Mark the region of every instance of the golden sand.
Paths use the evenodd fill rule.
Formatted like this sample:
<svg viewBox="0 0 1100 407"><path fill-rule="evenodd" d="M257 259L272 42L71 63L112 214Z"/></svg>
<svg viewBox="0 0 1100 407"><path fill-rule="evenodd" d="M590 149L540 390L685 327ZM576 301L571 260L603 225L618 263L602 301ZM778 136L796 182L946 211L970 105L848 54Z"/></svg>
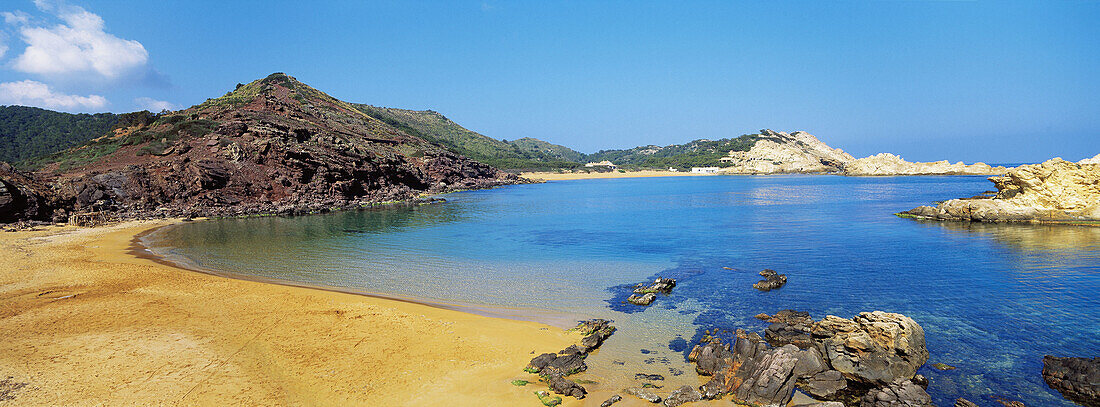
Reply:
<svg viewBox="0 0 1100 407"><path fill-rule="evenodd" d="M586 173L582 172L570 173L544 172L531 172L521 173L520 176L528 179L548 181L565 180L593 179L614 178L660 177L689 176L706 176L715 174L705 174L686 172L676 172L652 170L642 170L622 172L615 171L609 172L596 172Z"/></svg>
<svg viewBox="0 0 1100 407"><path fill-rule="evenodd" d="M519 388L510 384L512 379L534 380L520 370L535 354L562 349L579 337L538 323L486 317L423 305L342 293L224 278L175 268L129 253L133 236L173 221L128 222L104 228L51 227L38 231L0 233L0 377L29 384L11 394L16 397L0 405L402 405L499 406L540 405L531 392L547 388L539 383ZM574 399L566 399L566 405L578 405Z"/></svg>

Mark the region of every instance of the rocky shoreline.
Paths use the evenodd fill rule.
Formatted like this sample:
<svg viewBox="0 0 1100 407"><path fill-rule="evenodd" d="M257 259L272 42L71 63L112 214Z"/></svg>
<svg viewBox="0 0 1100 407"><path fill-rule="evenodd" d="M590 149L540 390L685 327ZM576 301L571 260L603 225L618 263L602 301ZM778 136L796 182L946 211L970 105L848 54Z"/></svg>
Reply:
<svg viewBox="0 0 1100 407"><path fill-rule="evenodd" d="M989 178L997 190L990 193L967 198L949 200L934 206L922 206L896 214L902 217L931 220L989 222L1073 223L1087 224L1100 221L1100 156L1080 161L1076 163L1055 158L1040 164L1021 166L1010 170L1003 176Z"/></svg>

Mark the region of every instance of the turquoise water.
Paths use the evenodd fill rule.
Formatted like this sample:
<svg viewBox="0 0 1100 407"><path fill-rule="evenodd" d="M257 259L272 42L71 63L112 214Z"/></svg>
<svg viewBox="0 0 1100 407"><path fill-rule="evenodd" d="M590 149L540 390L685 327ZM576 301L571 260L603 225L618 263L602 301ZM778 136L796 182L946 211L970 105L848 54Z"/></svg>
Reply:
<svg viewBox="0 0 1100 407"><path fill-rule="evenodd" d="M1089 227L929 223L897 218L891 214L937 200L974 195L992 187L984 177L719 176L568 181L450 194L446 204L301 217L218 220L185 224L154 235L159 252L206 269L487 308L502 308L551 322L592 317L613 318L621 329L590 362L590 373L611 388L631 383L634 373L665 374L667 383L699 384L683 357L690 346L708 328L764 330L765 324L751 316L787 308L808 311L818 320L828 314L849 317L861 311L882 310L907 314L924 327L932 361L959 367L952 371L921 370L932 381L929 391L938 405L950 405L957 396L993 406L992 395L1022 401L1029 405L1071 405L1044 384L1040 375L1042 355L1100 356L1100 228ZM630 285L658 275L680 280L673 294L644 309L622 304ZM780 290L761 294L750 287L763 267L787 273L790 282Z"/></svg>

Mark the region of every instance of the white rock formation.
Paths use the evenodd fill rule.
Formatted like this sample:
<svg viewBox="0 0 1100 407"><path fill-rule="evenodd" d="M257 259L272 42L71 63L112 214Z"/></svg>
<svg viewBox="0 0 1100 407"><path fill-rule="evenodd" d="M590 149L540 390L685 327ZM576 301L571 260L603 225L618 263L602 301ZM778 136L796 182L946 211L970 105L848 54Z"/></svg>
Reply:
<svg viewBox="0 0 1100 407"><path fill-rule="evenodd" d="M983 175L1004 174L1008 169L1000 166L996 167L980 162L969 165L960 162L952 164L945 160L933 162L909 162L896 155L888 153L882 153L875 155L851 161L844 168L845 175L858 176L907 175Z"/></svg>
<svg viewBox="0 0 1100 407"><path fill-rule="evenodd" d="M798 131L791 134L764 129L761 133L762 139L756 142L749 151L730 153L732 166L719 170L723 174L763 174L786 173L834 173L842 171L844 165L855 158L840 149L831 148L809 133Z"/></svg>
<svg viewBox="0 0 1100 407"><path fill-rule="evenodd" d="M1005 176L991 178L999 192L992 198L955 199L942 203L935 207L922 206L901 214L921 218L945 220L1055 222L1100 221L1100 163L1094 163L1096 158L1075 163L1055 158L1040 164L1022 166L1009 170Z"/></svg>

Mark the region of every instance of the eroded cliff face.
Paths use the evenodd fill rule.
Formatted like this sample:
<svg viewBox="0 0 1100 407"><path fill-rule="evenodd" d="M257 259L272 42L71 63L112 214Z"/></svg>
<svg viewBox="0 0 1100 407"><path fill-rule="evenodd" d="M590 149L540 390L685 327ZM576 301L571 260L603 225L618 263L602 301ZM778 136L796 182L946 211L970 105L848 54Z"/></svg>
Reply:
<svg viewBox="0 0 1100 407"><path fill-rule="evenodd" d="M968 165L962 162L952 164L945 160L933 162L909 162L896 155L889 153L881 153L879 154L854 160L847 163L844 169L845 175L854 176L920 175L989 175L1005 173L1008 169L1000 166L994 167L980 162Z"/></svg>
<svg viewBox="0 0 1100 407"><path fill-rule="evenodd" d="M854 157L840 149L830 147L809 133L798 131L792 133L778 132L771 130L761 130L761 137L749 151L732 152L730 156L732 165L719 171L725 174L764 174L787 173L836 173L842 171L847 163L853 161Z"/></svg>
<svg viewBox="0 0 1100 407"><path fill-rule="evenodd" d="M1059 222L1100 221L1100 165L1099 156L1075 163L1055 158L1040 164L1021 166L1010 170L1003 176L989 178L999 191L992 197L978 197L949 200L934 207L922 206L898 215L927 219L996 222L1018 221L1033 222Z"/></svg>

